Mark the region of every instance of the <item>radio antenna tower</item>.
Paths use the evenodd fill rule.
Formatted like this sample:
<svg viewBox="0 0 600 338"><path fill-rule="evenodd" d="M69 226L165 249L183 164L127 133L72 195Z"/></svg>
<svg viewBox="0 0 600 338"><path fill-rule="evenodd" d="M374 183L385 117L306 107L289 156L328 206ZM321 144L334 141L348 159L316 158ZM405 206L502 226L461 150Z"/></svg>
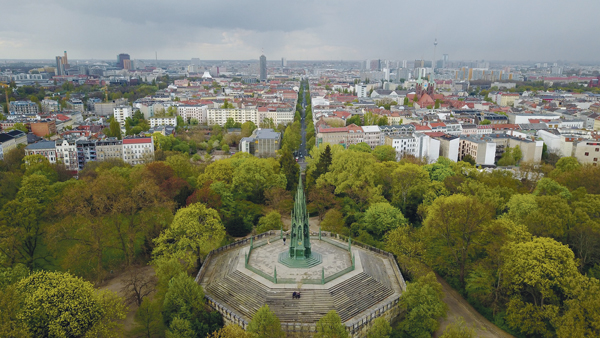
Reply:
<svg viewBox="0 0 600 338"><path fill-rule="evenodd" d="M436 55L436 51L438 42L437 43L437 38L435 38L434 43L434 50L432 64L432 71L431 82L432 86L434 84L435 74L436 58L435 60Z"/></svg>

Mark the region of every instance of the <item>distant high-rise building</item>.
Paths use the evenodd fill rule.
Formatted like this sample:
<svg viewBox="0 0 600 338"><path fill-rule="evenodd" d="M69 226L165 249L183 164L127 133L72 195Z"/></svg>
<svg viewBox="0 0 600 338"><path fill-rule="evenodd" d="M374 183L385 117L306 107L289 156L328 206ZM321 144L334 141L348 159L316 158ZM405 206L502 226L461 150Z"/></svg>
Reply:
<svg viewBox="0 0 600 338"><path fill-rule="evenodd" d="M401 63L401 68L407 68L407 60L402 60Z"/></svg>
<svg viewBox="0 0 600 338"><path fill-rule="evenodd" d="M287 67L287 60L286 58L282 58L282 67Z"/></svg>
<svg viewBox="0 0 600 338"><path fill-rule="evenodd" d="M55 74L58 76L66 75L65 72L64 64L62 60L63 58L60 56L56 56L56 67Z"/></svg>
<svg viewBox="0 0 600 338"><path fill-rule="evenodd" d="M443 54L443 60L442 60L443 62L442 67L445 68L447 67L449 60L449 55L447 54Z"/></svg>
<svg viewBox="0 0 600 338"><path fill-rule="evenodd" d="M128 54L122 53L117 56L117 67L123 69L124 67L124 60L130 60L130 55Z"/></svg>
<svg viewBox="0 0 600 338"><path fill-rule="evenodd" d="M65 66L66 65L68 64L67 51L64 51L64 57L62 58L62 62Z"/></svg>
<svg viewBox="0 0 600 338"><path fill-rule="evenodd" d="M266 57L265 55L261 55L260 58L260 81L266 81L267 79L267 62Z"/></svg>
<svg viewBox="0 0 600 338"><path fill-rule="evenodd" d="M130 59L124 59L123 62L123 69L130 70L132 69L132 63Z"/></svg>

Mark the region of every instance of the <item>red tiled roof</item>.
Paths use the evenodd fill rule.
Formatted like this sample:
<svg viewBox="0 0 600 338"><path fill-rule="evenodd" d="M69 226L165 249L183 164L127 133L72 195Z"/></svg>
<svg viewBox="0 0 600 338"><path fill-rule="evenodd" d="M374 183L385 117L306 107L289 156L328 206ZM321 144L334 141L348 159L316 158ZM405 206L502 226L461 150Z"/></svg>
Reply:
<svg viewBox="0 0 600 338"><path fill-rule="evenodd" d="M137 144L150 143L152 142L152 138L148 137L144 138L137 138L123 139L123 144Z"/></svg>
<svg viewBox="0 0 600 338"><path fill-rule="evenodd" d="M343 132L347 132L349 128L345 127L331 128L319 127L319 132L322 133L326 133Z"/></svg>

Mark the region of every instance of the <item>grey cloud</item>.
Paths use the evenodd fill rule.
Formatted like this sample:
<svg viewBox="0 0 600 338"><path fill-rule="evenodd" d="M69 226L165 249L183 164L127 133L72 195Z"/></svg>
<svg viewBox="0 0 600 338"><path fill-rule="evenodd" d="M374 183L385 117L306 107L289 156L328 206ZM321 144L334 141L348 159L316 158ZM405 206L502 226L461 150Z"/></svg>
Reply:
<svg viewBox="0 0 600 338"><path fill-rule="evenodd" d="M433 58L433 38L438 38L437 56L447 52L452 59L520 60L599 60L600 47L593 36L600 26L595 14L600 12L600 0L575 0L568 3L557 0L506 0L493 2L468 0L443 1L431 0L426 2L377 0L368 2L356 0L291 1L271 0L244 1L222 0L190 1L124 0L86 1L79 0L17 1L0 0L0 7L5 14L0 21L0 58L51 58L66 49L73 58L113 58L118 52L128 52L135 58L151 58L157 50L160 58L179 59L198 57L205 59L256 59L263 49L268 58L274 59L284 56L290 59L354 59L377 58L398 59Z"/></svg>

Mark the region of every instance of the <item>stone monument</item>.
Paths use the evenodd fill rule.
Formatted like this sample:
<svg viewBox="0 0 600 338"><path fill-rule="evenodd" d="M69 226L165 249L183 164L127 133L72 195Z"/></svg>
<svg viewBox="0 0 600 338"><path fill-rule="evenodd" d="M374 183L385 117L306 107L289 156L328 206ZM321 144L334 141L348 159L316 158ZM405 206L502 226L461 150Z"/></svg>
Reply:
<svg viewBox="0 0 600 338"><path fill-rule="evenodd" d="M316 322L330 310L335 310L353 337L363 337L375 318L382 316L391 321L399 314L397 303L406 286L393 255L379 249L351 241L347 238L333 233L310 230L302 179L300 178L292 213L290 230L284 234L290 239L289 245L284 245L282 231L271 231L238 241L210 252L198 274L196 280L204 289L208 304L222 314L225 322L239 325L245 329L258 309L265 304L278 316L285 331L293 335L309 336L316 332ZM292 292L301 292L301 298L292 298Z"/></svg>

